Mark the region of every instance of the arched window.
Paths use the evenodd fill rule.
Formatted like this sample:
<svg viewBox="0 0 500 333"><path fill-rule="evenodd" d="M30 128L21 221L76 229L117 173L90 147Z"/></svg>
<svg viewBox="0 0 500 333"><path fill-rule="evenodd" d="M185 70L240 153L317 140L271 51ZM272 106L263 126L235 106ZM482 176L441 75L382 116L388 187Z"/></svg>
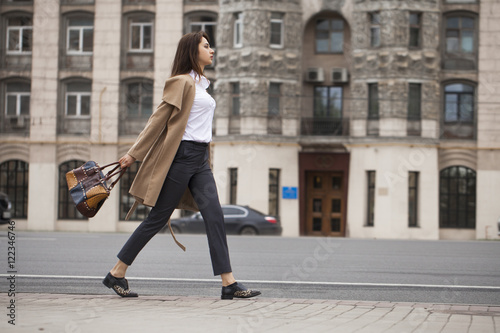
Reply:
<svg viewBox="0 0 500 333"><path fill-rule="evenodd" d="M453 166L445 169L440 172L440 228L475 228L476 224L476 171L463 166Z"/></svg>
<svg viewBox="0 0 500 333"><path fill-rule="evenodd" d="M72 160L60 164L59 169L59 176L58 215L58 219L88 219L80 214L77 209L69 193L66 178L66 173L73 169L77 168L86 162L82 160Z"/></svg>
<svg viewBox="0 0 500 333"><path fill-rule="evenodd" d="M26 162L18 160L10 160L0 164L0 192L7 194L12 204L12 212L13 218L27 218L28 202L29 165Z"/></svg>
<svg viewBox="0 0 500 333"><path fill-rule="evenodd" d="M136 162L130 166L120 180L120 220L124 220L129 210L132 206L134 204L135 200L128 192L130 188L140 166L140 162ZM144 220L147 216L150 210L150 208L140 204L131 216L129 220Z"/></svg>

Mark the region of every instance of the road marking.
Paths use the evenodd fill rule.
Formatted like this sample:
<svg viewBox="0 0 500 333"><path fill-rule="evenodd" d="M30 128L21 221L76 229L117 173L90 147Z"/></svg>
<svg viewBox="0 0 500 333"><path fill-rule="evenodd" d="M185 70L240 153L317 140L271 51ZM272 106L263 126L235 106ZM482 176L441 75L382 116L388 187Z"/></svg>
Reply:
<svg viewBox="0 0 500 333"><path fill-rule="evenodd" d="M455 289L477 289L500 290L500 286L449 285L417 284L402 284L386 283L338 282L303 281L280 281L258 280L237 280L243 283L268 284L308 285L339 286L354 286L377 287L422 288ZM128 280L147 281L181 282L216 282L220 283L220 279L206 279L184 278L159 278L137 277L127 277ZM59 279L93 279L102 280L104 276L80 276L58 275L41 275L17 274L16 278L36 278ZM0 274L0 277L9 277L9 274Z"/></svg>

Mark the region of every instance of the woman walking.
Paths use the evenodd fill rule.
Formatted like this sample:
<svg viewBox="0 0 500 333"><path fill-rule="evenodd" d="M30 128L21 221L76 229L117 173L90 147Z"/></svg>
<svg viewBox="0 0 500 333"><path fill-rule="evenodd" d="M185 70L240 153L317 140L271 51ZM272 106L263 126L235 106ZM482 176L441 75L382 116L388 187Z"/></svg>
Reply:
<svg viewBox="0 0 500 333"><path fill-rule="evenodd" d="M161 102L131 148L119 161L122 167L128 167L137 160L143 161L129 192L137 199L129 213L127 219L139 203L153 207L147 217L133 233L118 254L118 261L102 282L122 297L138 297L137 293L131 291L125 278L126 270L149 240L165 226L175 208L199 210L203 217L206 229L214 275L220 275L222 282L221 299L246 298L260 295L260 291L250 290L235 280L231 269L223 215L219 200L213 175L209 165L209 143L212 138L212 123L215 107L215 101L206 91L210 83L203 73L205 66L212 64L214 51L210 47L207 34L203 32L186 34L180 39L174 60L171 78L166 81ZM176 243L184 248L173 236Z"/></svg>

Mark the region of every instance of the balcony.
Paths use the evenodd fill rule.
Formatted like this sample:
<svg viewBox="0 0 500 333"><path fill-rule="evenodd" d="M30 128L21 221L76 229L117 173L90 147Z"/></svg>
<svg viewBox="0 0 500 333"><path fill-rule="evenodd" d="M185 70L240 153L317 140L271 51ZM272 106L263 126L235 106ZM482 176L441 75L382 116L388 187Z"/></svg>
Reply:
<svg viewBox="0 0 500 333"><path fill-rule="evenodd" d="M349 119L339 119L324 117L302 117L300 123L301 123L300 134L303 136L345 136L349 135Z"/></svg>
<svg viewBox="0 0 500 333"><path fill-rule="evenodd" d="M215 121L216 135L271 135L294 136L349 136L349 118L337 119L329 117L303 117L283 116L251 115L253 116L236 115L238 116L220 117L216 117Z"/></svg>

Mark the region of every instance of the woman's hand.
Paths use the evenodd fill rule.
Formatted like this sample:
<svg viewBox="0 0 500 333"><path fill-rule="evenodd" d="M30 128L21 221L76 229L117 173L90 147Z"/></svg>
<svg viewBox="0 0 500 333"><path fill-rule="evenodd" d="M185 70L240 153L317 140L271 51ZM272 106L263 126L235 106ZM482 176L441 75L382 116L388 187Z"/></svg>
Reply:
<svg viewBox="0 0 500 333"><path fill-rule="evenodd" d="M121 157L119 161L121 168L125 168L128 167L134 163L136 159L129 155L130 154L126 154L122 157Z"/></svg>

